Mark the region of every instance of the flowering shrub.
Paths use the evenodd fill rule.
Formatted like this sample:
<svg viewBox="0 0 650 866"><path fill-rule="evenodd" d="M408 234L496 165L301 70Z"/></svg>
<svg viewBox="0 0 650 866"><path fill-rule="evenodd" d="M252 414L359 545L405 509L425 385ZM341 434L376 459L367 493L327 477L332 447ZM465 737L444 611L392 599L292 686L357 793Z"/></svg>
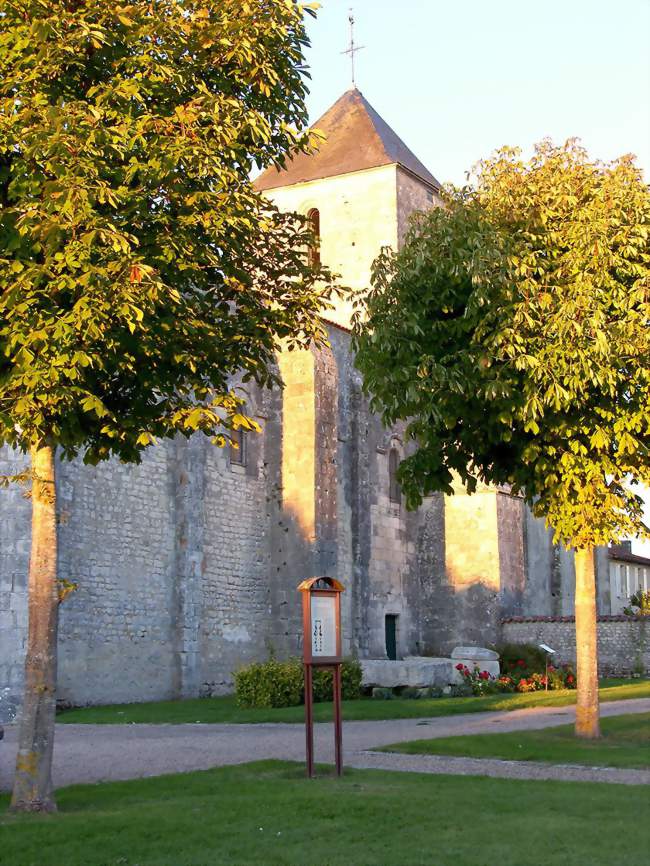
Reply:
<svg viewBox="0 0 650 866"><path fill-rule="evenodd" d="M505 643L496 648L500 658L501 671L509 675L512 671L519 672L525 668L528 673L543 673L545 669L546 658L543 650L537 645L526 643Z"/></svg>
<svg viewBox="0 0 650 866"><path fill-rule="evenodd" d="M506 674L502 674L497 681L498 691L505 692L514 692L517 684L514 678Z"/></svg>
<svg viewBox="0 0 650 866"><path fill-rule="evenodd" d="M485 671L481 671L477 665L472 672L463 662L456 665L456 669L462 674L464 683L471 688L472 694L477 695L491 694L501 692L519 692L523 693L546 689L548 681L548 689L575 689L576 685L575 675L570 665L565 665L559 668L549 665L548 670L548 680L545 673L531 672L526 668L524 660L517 660L511 673L505 673L497 678Z"/></svg>
<svg viewBox="0 0 650 866"><path fill-rule="evenodd" d="M494 678L488 671L480 671L477 665L472 672L464 663L458 663L455 668L463 675L464 683L470 687L473 695L482 695L496 692L501 690L499 687L499 681Z"/></svg>

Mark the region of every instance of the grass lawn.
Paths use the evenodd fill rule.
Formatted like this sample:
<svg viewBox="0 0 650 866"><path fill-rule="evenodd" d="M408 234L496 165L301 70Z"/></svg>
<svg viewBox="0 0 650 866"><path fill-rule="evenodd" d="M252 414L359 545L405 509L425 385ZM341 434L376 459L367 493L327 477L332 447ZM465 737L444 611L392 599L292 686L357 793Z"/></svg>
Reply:
<svg viewBox="0 0 650 866"><path fill-rule="evenodd" d="M460 736L412 741L383 747L382 751L422 754L465 756L479 758L489 757L510 760L535 761L630 768L650 768L650 712L629 715L601 718L602 737L598 740L583 740L575 738L573 725L530 731Z"/></svg>
<svg viewBox="0 0 650 866"><path fill-rule="evenodd" d="M246 723L301 722L305 719L303 706L275 709L243 709L236 706L234 696L223 697L77 708L60 713L57 717L59 723L113 724L128 723L173 724L188 723ZM512 710L536 706L562 706L575 704L576 691L562 690L556 691L494 695L482 697L444 698L421 700L385 700L362 699L343 702L343 718L348 721L435 717L475 712ZM600 701L650 697L650 680L607 679L601 681ZM332 717L332 704L320 703L314 706L315 721L330 721Z"/></svg>
<svg viewBox="0 0 650 866"><path fill-rule="evenodd" d="M51 816L10 816L3 812L9 798L0 797L0 862L9 866L249 866L338 866L544 866L610 866L615 863L645 866L650 845L650 823L640 818L646 792L638 786L514 780L349 770L340 781L332 778L306 779L301 765L276 762L259 763L127 782L69 787L58 792L59 814Z"/></svg>

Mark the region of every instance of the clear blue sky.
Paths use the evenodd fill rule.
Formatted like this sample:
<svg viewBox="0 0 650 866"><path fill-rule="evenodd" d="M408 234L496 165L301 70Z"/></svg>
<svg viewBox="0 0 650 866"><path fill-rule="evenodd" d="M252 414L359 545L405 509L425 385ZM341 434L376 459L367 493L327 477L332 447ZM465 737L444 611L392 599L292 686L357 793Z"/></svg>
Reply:
<svg viewBox="0 0 650 866"><path fill-rule="evenodd" d="M633 151L650 179L650 0L429 0L322 0L317 20L308 26L312 44L308 56L312 77L309 107L312 122L350 86L349 60L339 53L348 45L348 8L354 6L356 41L366 47L357 54L357 86L440 181L463 182L465 170L503 144L526 148L547 135L560 142L571 136L580 137L592 156L606 160Z"/></svg>
<svg viewBox="0 0 650 866"><path fill-rule="evenodd" d="M356 43L366 46L356 55L357 87L441 182L462 183L470 166L502 145L519 145L528 153L535 142L547 136L559 142L573 136L581 138L592 157L607 160L632 151L650 181L650 0L372 0L322 0L317 19L308 25L312 46L308 53L311 76L309 107L312 123L351 85L349 59L341 54L349 42L348 8L354 7ZM650 544L634 544L634 549L650 557Z"/></svg>

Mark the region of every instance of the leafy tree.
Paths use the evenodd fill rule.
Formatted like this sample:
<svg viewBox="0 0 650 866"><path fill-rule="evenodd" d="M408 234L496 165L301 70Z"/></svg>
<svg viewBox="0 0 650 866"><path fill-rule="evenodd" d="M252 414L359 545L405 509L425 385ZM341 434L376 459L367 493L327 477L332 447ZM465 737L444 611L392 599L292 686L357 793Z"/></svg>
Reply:
<svg viewBox="0 0 650 866"><path fill-rule="evenodd" d="M90 464L113 456L137 463L144 448L161 438L201 431L223 445L230 429L256 427L230 382L237 371L265 387L275 383L274 354L280 339L288 349L324 338L318 315L330 294L328 274L305 263L310 236L305 220L277 212L248 181L252 168L283 164L287 154L313 146L306 124L303 54L307 41L303 23L304 6L289 0L156 0L104 3L87 0L4 0L0 20L0 442L32 453L33 538L29 582L29 626L25 697L12 808L49 811L55 807L50 778L55 703L57 606L55 451L68 459L81 452Z"/></svg>
<svg viewBox="0 0 650 866"><path fill-rule="evenodd" d="M401 464L399 476L411 508L417 506L423 496L439 489L451 494L454 475L472 492L478 481L509 486L554 528L556 539L575 549L578 704L576 734L587 737L598 736L596 609L593 547L646 531L635 484L650 481L650 193L630 156L607 165L591 161L574 140L560 147L544 141L529 162L523 162L517 150L505 149L479 165L474 186L450 190L446 206L417 216L400 253L385 250L374 265L373 286L356 315L357 362L374 405L388 423L405 418L417 450Z"/></svg>

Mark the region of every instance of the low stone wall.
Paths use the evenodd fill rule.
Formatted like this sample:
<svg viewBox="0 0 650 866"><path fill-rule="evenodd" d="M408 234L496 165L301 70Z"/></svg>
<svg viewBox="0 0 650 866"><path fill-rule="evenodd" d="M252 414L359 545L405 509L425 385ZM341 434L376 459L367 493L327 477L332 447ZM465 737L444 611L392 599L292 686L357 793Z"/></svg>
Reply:
<svg viewBox="0 0 650 866"><path fill-rule="evenodd" d="M375 659L361 660L362 674L362 685L369 687L374 686L387 688L406 687L424 688L433 686L444 687L457 681L452 660L447 658L411 657L401 660Z"/></svg>
<svg viewBox="0 0 650 866"><path fill-rule="evenodd" d="M643 671L650 675L650 617L602 616L598 618L598 634L599 674L606 676L626 676ZM576 663L575 617L513 617L502 621L502 642L539 644L544 643L558 651L557 660L561 663Z"/></svg>

